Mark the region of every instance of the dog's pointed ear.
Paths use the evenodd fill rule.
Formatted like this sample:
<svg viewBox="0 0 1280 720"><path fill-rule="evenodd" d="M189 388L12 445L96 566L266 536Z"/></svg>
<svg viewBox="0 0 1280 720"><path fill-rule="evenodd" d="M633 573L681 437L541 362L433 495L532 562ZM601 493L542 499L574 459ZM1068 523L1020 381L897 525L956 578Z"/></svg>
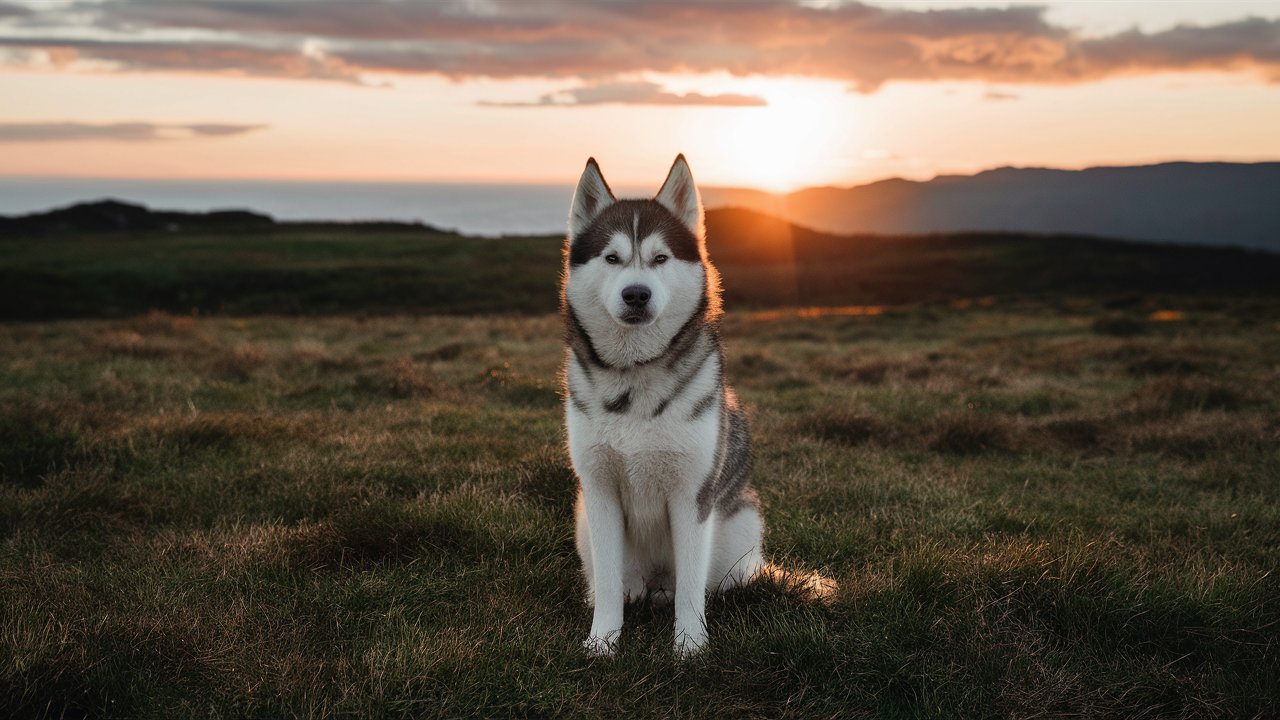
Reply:
<svg viewBox="0 0 1280 720"><path fill-rule="evenodd" d="M569 233L571 238L576 236L586 229L602 211L614 203L616 199L604 178L597 163L594 158L589 158L574 194L569 217Z"/></svg>
<svg viewBox="0 0 1280 720"><path fill-rule="evenodd" d="M699 191L695 185L691 171L684 155L680 154L676 158L662 187L654 199L664 206L692 232L694 236L700 240L704 239L704 213Z"/></svg>

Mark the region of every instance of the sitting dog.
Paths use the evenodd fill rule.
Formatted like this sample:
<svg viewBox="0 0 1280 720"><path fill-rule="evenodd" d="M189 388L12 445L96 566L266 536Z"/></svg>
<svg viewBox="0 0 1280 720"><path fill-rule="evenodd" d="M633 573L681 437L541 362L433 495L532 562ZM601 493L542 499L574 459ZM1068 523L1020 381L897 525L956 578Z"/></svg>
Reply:
<svg viewBox="0 0 1280 720"><path fill-rule="evenodd" d="M723 374L724 359L719 330L721 311L719 276L707 256L702 203L684 155L677 157L659 193L652 199L616 199L593 158L588 161L571 202L561 300L567 344L564 373L568 446L579 484L576 506L576 542L595 615L584 646L591 655L612 655L622 628L624 603L648 597L656 601L674 601L676 652L686 656L706 644L705 605L707 594L746 583L763 570L763 523L756 494L748 484L751 450L747 419Z"/></svg>

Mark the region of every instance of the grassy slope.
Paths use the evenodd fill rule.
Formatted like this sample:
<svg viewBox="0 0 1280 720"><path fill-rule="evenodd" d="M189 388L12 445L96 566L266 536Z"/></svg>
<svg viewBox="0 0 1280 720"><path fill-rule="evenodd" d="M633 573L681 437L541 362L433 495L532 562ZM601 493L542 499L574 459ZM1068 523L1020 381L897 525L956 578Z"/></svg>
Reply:
<svg viewBox="0 0 1280 720"><path fill-rule="evenodd" d="M0 325L0 714L66 716L493 716L997 716L1274 717L1279 706L1280 424L1280 313L1251 301L1209 298L1172 323L1144 319L1160 305L1117 311L1084 301L931 307L858 317L728 317L729 373L752 412L757 445L756 482L767 510L769 556L793 568L822 568L842 584L830 607L808 604L781 587L760 585L712 602L710 651L683 665L670 658L671 612L634 607L619 659L586 660L577 647L589 624L571 540L572 479L563 451L556 389L558 326L554 317L142 318Z"/></svg>
<svg viewBox="0 0 1280 720"><path fill-rule="evenodd" d="M0 239L0 320L124 316L159 309L182 314L265 314L554 312L560 265L560 238L469 238L411 226L281 225L233 232L195 229L182 232L68 234ZM710 252L725 276L726 299L730 307L793 305L898 304L981 296L1019 297L1102 296L1203 293L1276 297L1280 255L1207 248L1185 248L1081 239L1008 235L964 235L908 238L840 237L805 230L758 214L732 210L709 213Z"/></svg>
<svg viewBox="0 0 1280 720"><path fill-rule="evenodd" d="M560 268L560 241L549 238L471 238L406 226L354 227L335 225L284 225L229 234L197 230L172 234L160 232L83 234L14 239L0 243L0 317L23 319L127 315L157 309L185 313L258 314L262 313L321 314L352 312L384 313L411 310L457 313L506 311L545 312L555 310L555 288Z"/></svg>

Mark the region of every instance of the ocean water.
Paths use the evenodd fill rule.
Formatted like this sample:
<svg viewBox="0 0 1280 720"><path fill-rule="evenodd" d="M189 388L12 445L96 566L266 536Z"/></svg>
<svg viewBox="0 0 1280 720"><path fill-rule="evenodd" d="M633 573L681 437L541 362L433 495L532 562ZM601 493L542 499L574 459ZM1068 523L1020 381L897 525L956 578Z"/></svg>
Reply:
<svg viewBox="0 0 1280 720"><path fill-rule="evenodd" d="M0 215L26 214L80 202L109 198L142 204L154 209L196 211L220 209L248 209L269 214L279 220L390 221L419 222L476 235L563 233L573 189L572 185L238 181L29 178L0 178Z"/></svg>

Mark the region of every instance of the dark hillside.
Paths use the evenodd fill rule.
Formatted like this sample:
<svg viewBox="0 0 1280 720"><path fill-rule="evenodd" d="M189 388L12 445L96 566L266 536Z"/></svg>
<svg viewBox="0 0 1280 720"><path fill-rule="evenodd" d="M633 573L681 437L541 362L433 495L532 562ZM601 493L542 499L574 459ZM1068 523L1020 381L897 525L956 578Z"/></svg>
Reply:
<svg viewBox="0 0 1280 720"><path fill-rule="evenodd" d="M11 220L0 244L0 316L9 320L132 315L154 309L184 314L487 313L542 313L556 310L562 239L557 237L474 238L419 225L387 223L368 224L276 223L268 217L245 212L200 214L156 212L123 203L98 203ZM806 305L893 305L990 296L1086 296L1112 298L1143 294L1217 294L1275 296L1280 289L1280 255L1240 250L1113 241L1093 238L989 233L913 236L844 236L822 233L748 210L720 210L707 213L710 254L721 270L730 308Z"/></svg>
<svg viewBox="0 0 1280 720"><path fill-rule="evenodd" d="M1088 237L1002 233L965 233L907 236L842 236L814 231L748 210L723 210L710 212L708 222L712 259L723 269L728 300L753 304L898 304L995 295L1068 295L1117 296L1137 293L1265 295L1280 294L1280 256L1260 251L1120 241Z"/></svg>
<svg viewBox="0 0 1280 720"><path fill-rule="evenodd" d="M241 228L266 228L276 223L270 216L246 210L220 210L203 213L151 210L141 205L110 199L105 199L17 217L0 217L0 237L7 235L37 236L76 232L95 233L150 231L159 230L174 232L198 229L212 229L231 230Z"/></svg>

